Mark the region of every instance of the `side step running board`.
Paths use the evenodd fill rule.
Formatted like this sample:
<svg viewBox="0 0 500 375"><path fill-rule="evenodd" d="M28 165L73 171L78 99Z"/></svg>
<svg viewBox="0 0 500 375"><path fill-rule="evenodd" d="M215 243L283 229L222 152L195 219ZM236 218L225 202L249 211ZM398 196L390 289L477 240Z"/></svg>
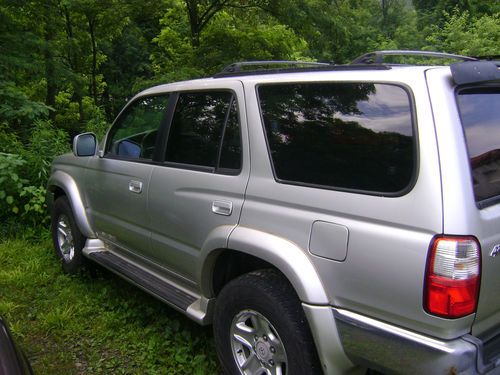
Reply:
<svg viewBox="0 0 500 375"><path fill-rule="evenodd" d="M93 260L112 271L129 280L138 286L162 300L187 313L189 308L197 299L197 298L181 290L161 279L153 275L118 256L108 251L92 251L85 254L89 259Z"/></svg>

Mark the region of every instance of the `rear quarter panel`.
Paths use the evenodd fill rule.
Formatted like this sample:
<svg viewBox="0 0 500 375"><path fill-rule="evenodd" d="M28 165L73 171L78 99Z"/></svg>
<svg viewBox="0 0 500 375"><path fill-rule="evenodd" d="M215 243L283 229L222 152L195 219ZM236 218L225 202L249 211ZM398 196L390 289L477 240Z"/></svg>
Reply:
<svg viewBox="0 0 500 375"><path fill-rule="evenodd" d="M385 197L290 185L275 182L261 122L260 111L256 96L256 82L246 82L252 165L252 171L240 225L267 232L288 239L303 249L319 273L331 305L350 310L404 327L443 338L452 338L468 332L473 316L451 321L427 315L422 306L424 277L428 247L433 236L443 231L443 221L440 170L433 116L423 71L401 69L397 71L367 72L348 72L317 75L297 76L289 81L324 80L395 83L409 87L413 97L413 109L416 122L418 142L418 157L415 186L406 194L399 197ZM348 232L346 259L337 261L314 255L308 250L312 224L317 221L322 221L346 227ZM273 81L272 75L263 81Z"/></svg>

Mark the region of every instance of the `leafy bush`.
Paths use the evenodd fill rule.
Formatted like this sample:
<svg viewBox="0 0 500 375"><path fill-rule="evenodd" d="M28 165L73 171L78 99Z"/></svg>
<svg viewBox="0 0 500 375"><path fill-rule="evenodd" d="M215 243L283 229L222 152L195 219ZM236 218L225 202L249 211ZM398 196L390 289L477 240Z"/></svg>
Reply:
<svg viewBox="0 0 500 375"><path fill-rule="evenodd" d="M21 152L21 154L27 163L26 163L23 176L27 178L32 185L41 186L45 186L48 177L50 172L50 166L52 161L55 156L68 152L70 149L69 144L69 136L64 130L55 128L50 121L37 121L34 125L27 146Z"/></svg>
<svg viewBox="0 0 500 375"><path fill-rule="evenodd" d="M0 155L0 218L2 219L13 214L20 214L21 200L20 193L23 188L29 181L20 177L20 172L21 168L26 162L18 155L5 153L1 152Z"/></svg>
<svg viewBox="0 0 500 375"><path fill-rule="evenodd" d="M23 148L23 146L17 135L9 130L8 126L6 122L0 122L0 146L1 144L0 152L9 153L15 153L19 152L19 150Z"/></svg>
<svg viewBox="0 0 500 375"><path fill-rule="evenodd" d="M48 221L46 201L45 203L46 190L43 185L38 186L30 185L30 181L22 176L22 171L27 163L21 156L16 154L0 153L0 220L11 224L6 227L12 226L13 222L20 221L31 226L37 226L44 224Z"/></svg>
<svg viewBox="0 0 500 375"><path fill-rule="evenodd" d="M54 128L49 121L37 121L33 126L26 146L21 143L15 135L6 133L5 128L0 127L0 140L8 152L0 152L0 218L5 224L2 234L12 234L19 229L19 225L26 225L35 228L47 225L48 219L47 207L45 202L47 178L50 172L50 166L54 157L65 152L69 151L69 137L65 131Z"/></svg>
<svg viewBox="0 0 500 375"><path fill-rule="evenodd" d="M11 82L0 81L0 121L19 124L24 123L29 123L40 118L46 118L52 108L40 102L30 100L25 93L18 88L15 83Z"/></svg>

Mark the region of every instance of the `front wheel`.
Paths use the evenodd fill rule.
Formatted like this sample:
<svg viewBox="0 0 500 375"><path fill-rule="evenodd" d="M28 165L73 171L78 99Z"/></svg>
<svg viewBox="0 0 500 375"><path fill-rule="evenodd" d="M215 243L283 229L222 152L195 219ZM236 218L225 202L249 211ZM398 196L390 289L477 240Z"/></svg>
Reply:
<svg viewBox="0 0 500 375"><path fill-rule="evenodd" d="M77 272L83 265L84 261L82 250L85 244L86 239L80 231L76 224L70 204L66 196L60 196L54 203L51 218L51 227L52 237L56 254L61 261L63 269L66 273L73 274Z"/></svg>
<svg viewBox="0 0 500 375"><path fill-rule="evenodd" d="M301 304L294 290L285 278L277 271L268 269L252 272L234 279L225 286L217 298L214 321L214 337L219 359L226 374L257 375L305 375L321 373L315 347Z"/></svg>

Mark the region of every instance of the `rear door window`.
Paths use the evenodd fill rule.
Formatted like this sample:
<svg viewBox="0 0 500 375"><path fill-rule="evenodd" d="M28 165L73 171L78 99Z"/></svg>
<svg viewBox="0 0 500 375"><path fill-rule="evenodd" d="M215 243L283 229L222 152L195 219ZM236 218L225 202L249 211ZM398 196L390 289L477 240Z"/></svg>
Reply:
<svg viewBox="0 0 500 375"><path fill-rule="evenodd" d="M484 207L500 201L500 87L476 87L458 90L458 103L467 144L472 175L474 194L479 207Z"/></svg>
<svg viewBox="0 0 500 375"><path fill-rule="evenodd" d="M281 183L303 184L339 190L353 190L369 193L393 195L402 194L412 183L415 171L415 138L412 116L410 94L402 87L389 84L327 82L323 83L296 83L261 85L258 89L261 110L276 179Z"/></svg>
<svg viewBox="0 0 500 375"><path fill-rule="evenodd" d="M184 168L204 168L221 173L235 174L241 169L241 139L236 99L232 92L226 91L211 91L205 92L180 93L177 102L169 132L165 157L165 161Z"/></svg>

